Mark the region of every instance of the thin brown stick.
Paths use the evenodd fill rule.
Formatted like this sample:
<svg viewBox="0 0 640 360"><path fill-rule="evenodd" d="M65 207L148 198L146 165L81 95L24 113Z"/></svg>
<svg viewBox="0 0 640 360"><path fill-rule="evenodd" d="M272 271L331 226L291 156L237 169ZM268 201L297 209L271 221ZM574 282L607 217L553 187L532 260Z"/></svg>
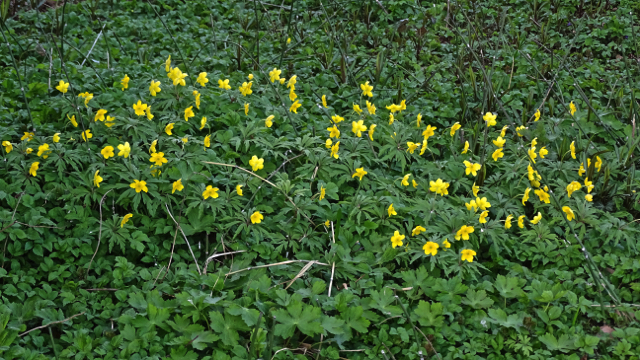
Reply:
<svg viewBox="0 0 640 360"><path fill-rule="evenodd" d="M317 264L325 266L329 266L330 265L324 263L318 262L314 260L287 260L289 261L285 261L277 263L264 265L260 265L239 270L228 273L224 275L227 276L246 271L254 269L263 268L274 266L284 265L293 263L302 262L314 262Z"/></svg>
<svg viewBox="0 0 640 360"><path fill-rule="evenodd" d="M120 289L110 288L93 288L91 289L83 289L81 290L90 291L117 291Z"/></svg>
<svg viewBox="0 0 640 360"><path fill-rule="evenodd" d="M199 274L203 274L202 273L198 264L197 260L189 242L180 225L175 219L171 213L168 207L168 204L164 203L167 211L180 231L183 236L184 239L188 246L190 252L192 256L198 272Z"/></svg>
<svg viewBox="0 0 640 360"><path fill-rule="evenodd" d="M328 297L331 297L332 286L334 277L335 266L335 262L333 262L329 288L328 295ZM332 240L334 244L335 242L335 234L334 230L333 221L331 222Z"/></svg>
<svg viewBox="0 0 640 360"><path fill-rule="evenodd" d="M240 250L236 251L223 253L215 254L211 256L206 260L203 272L203 274L206 274L208 265L212 260L218 257L223 256L229 255L246 252L246 250Z"/></svg>
<svg viewBox="0 0 640 360"><path fill-rule="evenodd" d="M154 281L153 285L155 285L155 284L157 281L159 277L163 270L164 270L165 267L164 264L158 273ZM176 234L177 236L177 233Z"/></svg>
<svg viewBox="0 0 640 360"><path fill-rule="evenodd" d="M266 179L248 170L236 165L232 164L221 163L213 162L203 161L203 163L222 166L231 167L238 169L247 173L255 177L260 179L273 187L282 193L287 199L298 211L300 213L315 227L315 223L298 207L288 195L277 186L273 183Z"/></svg>
<svg viewBox="0 0 640 360"><path fill-rule="evenodd" d="M421 330L416 326L413 327L420 332L424 337L430 345L433 350L438 358L441 360L442 360L441 356L440 355L435 348L431 342Z"/></svg>
<svg viewBox="0 0 640 360"><path fill-rule="evenodd" d="M99 249L101 242L102 221L102 205L104 200L108 193L112 191L114 189L111 189L105 193L102 198L99 205L100 216L99 235L98 243L95 251L90 261L85 277L88 278L88 274L90 270L93 261Z"/></svg>
<svg viewBox="0 0 640 360"><path fill-rule="evenodd" d="M22 196L26 193L22 192L19 197L16 205L13 212L11 220L11 224L8 225L3 228L0 231L1 232L8 228L12 226L17 222L14 220L16 212L22 197ZM4 268L4 264L6 256L6 250L9 238L8 236L6 237L3 252L2 268Z"/></svg>
<svg viewBox="0 0 640 360"><path fill-rule="evenodd" d="M289 283L285 289L285 290L289 288L298 278L302 277L307 270L313 266L313 264L317 263L317 261L312 261L308 263L300 270L300 271Z"/></svg>
<svg viewBox="0 0 640 360"><path fill-rule="evenodd" d="M63 320L52 322L45 325L39 326L35 328L29 330L21 334L19 334L19 337L22 337L27 334L33 331L46 328L51 325L57 324L59 323L63 323L81 315L85 314L85 312L84 312L77 314Z"/></svg>
<svg viewBox="0 0 640 360"><path fill-rule="evenodd" d="M49 228L56 229L59 227L53 226L41 226L31 225L17 221L13 222L25 226L35 228Z"/></svg>
<svg viewBox="0 0 640 360"><path fill-rule="evenodd" d="M163 281L167 274L168 274L172 260L174 252L175 244L177 236L178 228L176 228L176 230L174 234L174 237L172 245L170 258L169 262L167 266L166 272L161 281Z"/></svg>

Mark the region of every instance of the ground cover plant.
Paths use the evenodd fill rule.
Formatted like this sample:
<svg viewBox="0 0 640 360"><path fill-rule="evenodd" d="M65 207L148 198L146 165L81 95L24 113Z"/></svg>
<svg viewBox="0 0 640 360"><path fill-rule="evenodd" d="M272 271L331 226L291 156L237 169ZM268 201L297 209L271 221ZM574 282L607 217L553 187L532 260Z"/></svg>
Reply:
<svg viewBox="0 0 640 360"><path fill-rule="evenodd" d="M0 357L4 359L539 359L637 359L640 352L640 260L638 253L637 136L638 3L630 1L469 1L433 3L410 1L285 1L278 3L201 0L46 2L5 2L1 4L0 181Z"/></svg>

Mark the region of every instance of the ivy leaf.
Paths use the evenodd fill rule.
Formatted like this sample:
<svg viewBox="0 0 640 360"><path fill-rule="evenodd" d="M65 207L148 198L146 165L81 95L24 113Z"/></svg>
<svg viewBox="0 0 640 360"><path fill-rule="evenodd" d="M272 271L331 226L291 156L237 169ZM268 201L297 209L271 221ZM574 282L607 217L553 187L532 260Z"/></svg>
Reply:
<svg viewBox="0 0 640 360"><path fill-rule="evenodd" d="M323 329L319 320L321 317L321 309L310 305L305 305L298 301L291 301L286 311L282 309L275 311L276 320L280 323L275 326L275 335L281 336L284 338L292 337L296 328L305 335L312 336L321 333Z"/></svg>
<svg viewBox="0 0 640 360"><path fill-rule="evenodd" d="M479 309L488 308L492 306L494 302L492 299L488 298L485 290L476 291L469 289L466 294L466 298L462 299L462 304L470 306L475 309Z"/></svg>

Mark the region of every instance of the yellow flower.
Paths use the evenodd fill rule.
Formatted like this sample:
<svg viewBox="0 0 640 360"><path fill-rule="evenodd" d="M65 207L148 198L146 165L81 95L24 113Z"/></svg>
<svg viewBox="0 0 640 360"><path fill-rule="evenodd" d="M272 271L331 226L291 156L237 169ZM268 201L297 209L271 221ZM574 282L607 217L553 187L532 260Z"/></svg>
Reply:
<svg viewBox="0 0 640 360"><path fill-rule="evenodd" d="M375 105L374 104L369 102L370 101L366 101L366 104L368 112L371 115L375 115L376 109Z"/></svg>
<svg viewBox="0 0 640 360"><path fill-rule="evenodd" d="M330 221L328 220L326 220L324 224L324 225L328 227L329 225L330 227Z"/></svg>
<svg viewBox="0 0 640 360"><path fill-rule="evenodd" d="M363 120L359 120L358 122L353 121L352 124L352 131L357 137L361 137L362 132L367 130L367 128L364 124L363 126Z"/></svg>
<svg viewBox="0 0 640 360"><path fill-rule="evenodd" d="M420 144L419 143L407 142L408 149L406 150L409 151L412 155L416 149L417 149Z"/></svg>
<svg viewBox="0 0 640 360"><path fill-rule="evenodd" d="M124 77L121 81L122 87L122 91L124 91L124 89L128 88L128 84L130 80L130 79L126 73Z"/></svg>
<svg viewBox="0 0 640 360"><path fill-rule="evenodd" d="M459 239L465 240L469 240L469 235L474 232L474 228L471 226L464 225L456 232L455 239L457 240L461 240Z"/></svg>
<svg viewBox="0 0 640 360"><path fill-rule="evenodd" d="M255 155L252 155L254 156L250 159L249 164L252 168L254 172L264 168L264 160L263 158L259 158Z"/></svg>
<svg viewBox="0 0 640 360"><path fill-rule="evenodd" d="M253 213L250 218L252 223L252 224L261 223L261 222L264 218L264 216L259 212L257 211Z"/></svg>
<svg viewBox="0 0 640 360"><path fill-rule="evenodd" d="M482 212L480 216L479 221L482 224L487 222L487 219L489 212L485 210L485 211Z"/></svg>
<svg viewBox="0 0 640 360"><path fill-rule="evenodd" d="M219 79L218 82L219 88L223 89L224 90L230 90L231 88L231 86L229 84L229 79L224 79L226 80ZM241 88L240 90L242 90Z"/></svg>
<svg viewBox="0 0 640 360"><path fill-rule="evenodd" d="M460 153L465 154L468 152L469 148L469 142L467 141L465 141L465 143L463 151Z"/></svg>
<svg viewBox="0 0 640 360"><path fill-rule="evenodd" d="M430 191L442 195L440 196L448 195L448 188L450 184L442 181L441 179L437 179L434 183L434 181L430 181Z"/></svg>
<svg viewBox="0 0 640 360"><path fill-rule="evenodd" d="M24 134L21 138L21 140L25 140L30 141L32 140L35 134L32 132L24 132Z"/></svg>
<svg viewBox="0 0 640 360"><path fill-rule="evenodd" d="M184 137L180 140L184 143L187 143L188 141L188 137L185 136L186 137Z"/></svg>
<svg viewBox="0 0 640 360"><path fill-rule="evenodd" d="M578 171L579 176L581 177L586 171L584 168L584 163L581 163Z"/></svg>
<svg viewBox="0 0 640 360"><path fill-rule="evenodd" d="M176 67L176 68L172 69L171 75L170 77L173 81L173 85L175 86L179 85L186 86L186 83L184 79L189 75L186 73L182 73L180 69Z"/></svg>
<svg viewBox="0 0 640 360"><path fill-rule="evenodd" d="M488 201L486 197L481 198L477 197L475 200L477 207L481 209L482 210L486 210L486 209L491 207L491 205L489 201Z"/></svg>
<svg viewBox="0 0 640 360"><path fill-rule="evenodd" d="M457 123L454 123L452 127L451 126L450 135L453 137L455 134L457 130L461 128L461 124L460 126L459 122L455 122Z"/></svg>
<svg viewBox="0 0 640 360"><path fill-rule="evenodd" d="M81 135L84 141L86 142L93 137L93 134L91 134L91 130L89 129L85 130L87 131L83 131Z"/></svg>
<svg viewBox="0 0 640 360"><path fill-rule="evenodd" d="M207 122L207 118L206 117L202 117L200 125L200 130L202 130L205 126Z"/></svg>
<svg viewBox="0 0 640 360"><path fill-rule="evenodd" d="M113 157L115 156L114 151L114 147L112 146L105 146L101 151L101 153L105 159L108 159L109 157Z"/></svg>
<svg viewBox="0 0 640 360"><path fill-rule="evenodd" d="M593 195L589 194L585 195L585 197L586 201L591 202L592 202L593 198Z"/></svg>
<svg viewBox="0 0 640 360"><path fill-rule="evenodd" d="M58 86L56 86L56 89L63 93L65 93L68 91L69 83L66 83L62 80L61 79Z"/></svg>
<svg viewBox="0 0 640 360"><path fill-rule="evenodd" d="M473 196L477 197L477 195L479 191L480 187L475 185L475 181L472 187Z"/></svg>
<svg viewBox="0 0 640 360"><path fill-rule="evenodd" d="M248 115L249 109L250 104L249 103L245 103L244 106L245 115Z"/></svg>
<svg viewBox="0 0 640 360"><path fill-rule="evenodd" d="M439 246L439 244L429 241L423 246L423 250L424 250L426 255L430 255L434 256L437 254Z"/></svg>
<svg viewBox="0 0 640 360"><path fill-rule="evenodd" d="M126 214L121 221L121 229L133 216L133 214L129 213L130 214Z"/></svg>
<svg viewBox="0 0 640 360"><path fill-rule="evenodd" d="M329 138L328 138L325 143L325 147L329 149L331 148L333 143L331 139Z"/></svg>
<svg viewBox="0 0 640 360"><path fill-rule="evenodd" d="M370 140L372 141L374 140L373 137L375 129L377 126L376 124L372 124L369 128L369 134L368 132Z"/></svg>
<svg viewBox="0 0 640 360"><path fill-rule="evenodd" d="M246 77L250 80L253 80L254 76L253 74L250 74Z"/></svg>
<svg viewBox="0 0 640 360"><path fill-rule="evenodd" d="M417 128L419 128L421 123L422 116L420 112L417 116Z"/></svg>
<svg viewBox="0 0 640 360"><path fill-rule="evenodd" d="M189 106L191 107L186 108L184 114L185 121L187 121L188 123L189 118L195 116L194 112L192 110L193 106ZM245 107L246 109L246 106Z"/></svg>
<svg viewBox="0 0 640 360"><path fill-rule="evenodd" d="M151 153L155 153L156 151L156 146L158 141L157 139L153 141L150 146L149 152Z"/></svg>
<svg viewBox="0 0 640 360"><path fill-rule="evenodd" d="M390 104L392 105L386 106L386 110L387 109L392 113L398 112L402 110L401 106L394 104Z"/></svg>
<svg viewBox="0 0 640 360"><path fill-rule="evenodd" d="M362 84L360 84L360 88L361 88L363 92L362 95L365 96L371 97L373 96L372 92L373 88L373 86L369 85L369 84L368 80L366 83Z"/></svg>
<svg viewBox="0 0 640 360"><path fill-rule="evenodd" d="M531 190L531 188L527 188L523 196L522 201L523 206L525 206L525 204L528 200L529 198L529 194Z"/></svg>
<svg viewBox="0 0 640 360"><path fill-rule="evenodd" d="M154 117L154 116L151 112L151 106L148 106L146 109L146 115L148 120L152 120Z"/></svg>
<svg viewBox="0 0 640 360"><path fill-rule="evenodd" d="M577 110L575 105L572 100L570 103L570 110L572 117L574 114Z"/></svg>
<svg viewBox="0 0 640 360"><path fill-rule="evenodd" d="M291 88L293 90L295 87L296 82L297 84L297 75L293 75L288 81L287 84L287 88Z"/></svg>
<svg viewBox="0 0 640 360"><path fill-rule="evenodd" d="M164 153L162 152L157 152L152 154L149 160L150 162L154 163L154 165L158 166L162 166L162 164L166 163L169 161L165 158L164 157Z"/></svg>
<svg viewBox="0 0 640 360"><path fill-rule="evenodd" d="M600 157L598 156L596 156L596 161L594 165L598 172L600 172L602 164L602 161Z"/></svg>
<svg viewBox="0 0 640 360"><path fill-rule="evenodd" d="M270 81L273 83L276 81L279 81L280 79L281 70L279 70L276 68L273 69L273 70L269 72Z"/></svg>
<svg viewBox="0 0 640 360"><path fill-rule="evenodd" d="M326 194L326 190L324 186L322 186L320 190L319 202L320 201L324 199Z"/></svg>
<svg viewBox="0 0 640 360"><path fill-rule="evenodd" d="M473 207L475 213L476 210L477 212L477 204L475 200L470 200L470 202L469 203L465 203L466 208L470 211Z"/></svg>
<svg viewBox="0 0 640 360"><path fill-rule="evenodd" d="M214 199L219 197L218 191L220 190L217 188L218 187L214 188L210 185L208 185L202 195L205 200L209 198L209 197L214 198Z"/></svg>
<svg viewBox="0 0 640 360"><path fill-rule="evenodd" d="M327 128L327 132L328 130L330 132L329 136L331 137L329 138L339 138L340 134L340 132L337 126L336 125L332 125L334 126Z"/></svg>
<svg viewBox="0 0 640 360"><path fill-rule="evenodd" d="M417 183L414 178L413 180L412 178L412 186L415 188L417 188L418 184Z"/></svg>
<svg viewBox="0 0 640 360"><path fill-rule="evenodd" d="M478 172L481 168L481 164L477 163L472 163L466 160L462 162L465 166L466 167L465 172L466 175L472 174L473 176L477 176L477 170Z"/></svg>
<svg viewBox="0 0 640 360"><path fill-rule="evenodd" d="M147 104L143 104L142 105L141 100L138 100L137 104L135 103L133 104L133 108L137 116L141 116L145 115L145 111L148 105Z"/></svg>
<svg viewBox="0 0 640 360"><path fill-rule="evenodd" d="M425 232L426 230L427 229L419 225L412 230L412 236L416 236L420 234L421 232Z"/></svg>
<svg viewBox="0 0 640 360"><path fill-rule="evenodd" d="M424 138L428 140L429 137L434 135L437 128L430 125L428 125L426 129L422 134Z"/></svg>
<svg viewBox="0 0 640 360"><path fill-rule="evenodd" d="M368 174L368 172L364 170L364 169L362 166L361 168L357 168L355 172L352 176L352 178L357 177L355 176L359 177L360 182L361 181L364 175Z"/></svg>
<svg viewBox="0 0 640 360"><path fill-rule="evenodd" d="M390 205L387 210L389 218L390 217L394 215L397 215L397 213L394 208L392 203L391 205L390 203Z"/></svg>
<svg viewBox="0 0 640 360"><path fill-rule="evenodd" d="M34 177L38 174L36 173L39 167L39 162L33 162L30 167L29 174L33 176Z"/></svg>
<svg viewBox="0 0 640 360"><path fill-rule="evenodd" d="M542 189L538 189L533 192L539 197L539 198L541 202L548 203L546 204L550 203L550 197L549 193L548 193Z"/></svg>
<svg viewBox="0 0 640 360"><path fill-rule="evenodd" d="M535 145L534 147L531 147L527 152L531 160L534 164L536 163L535 159L537 158L537 155L535 151L536 149Z"/></svg>
<svg viewBox="0 0 640 360"><path fill-rule="evenodd" d="M1 145L5 147L5 151L7 154L10 153L13 149L13 145L8 141L3 141Z"/></svg>
<svg viewBox="0 0 640 360"><path fill-rule="evenodd" d="M161 91L160 85L161 85L160 81L154 82L152 79L150 85L149 90L151 95L155 97L157 93Z"/></svg>
<svg viewBox="0 0 640 360"><path fill-rule="evenodd" d="M296 100L291 106L289 110L291 111L289 112L293 112L297 114L297 109L301 107L302 106L300 102L299 104L299 100Z"/></svg>
<svg viewBox="0 0 640 360"><path fill-rule="evenodd" d="M401 111L406 110L406 100L402 100L400 105L400 109Z"/></svg>
<svg viewBox="0 0 640 360"><path fill-rule="evenodd" d="M544 159L544 155L545 156L550 152L545 148L547 147L542 147L539 152L540 158Z"/></svg>
<svg viewBox="0 0 640 360"><path fill-rule="evenodd" d="M389 121L389 125L392 125L394 122L394 116L391 112L389 115L390 115Z"/></svg>
<svg viewBox="0 0 640 360"><path fill-rule="evenodd" d="M594 186L592 182L593 181L589 181L588 178L585 178L584 184L587 189L587 192L590 193L594 187Z"/></svg>
<svg viewBox="0 0 640 360"><path fill-rule="evenodd" d="M99 175L99 170L96 170L95 174L94 172L93 182L94 186L98 187L99 189L100 185L100 184L103 180L104 179L100 176Z"/></svg>
<svg viewBox="0 0 640 360"><path fill-rule="evenodd" d="M490 113L492 112L488 112L483 116L483 120L487 122L487 126L494 126L498 123L496 121L497 115Z"/></svg>
<svg viewBox="0 0 640 360"><path fill-rule="evenodd" d="M443 246L446 252L446 249L451 248L451 244L450 243L446 238L443 242Z"/></svg>
<svg viewBox="0 0 640 360"><path fill-rule="evenodd" d="M75 115L72 115L72 117L69 117L68 113L67 116L67 117L70 121L74 127L78 127L78 124L75 118Z"/></svg>
<svg viewBox="0 0 640 360"><path fill-rule="evenodd" d="M195 98L195 104L197 109L199 109L201 103L200 96L201 98L201 94L197 91L195 90L194 89L193 94Z"/></svg>
<svg viewBox="0 0 640 360"><path fill-rule="evenodd" d="M211 135L207 135L206 137L205 135L204 142L204 147L206 148L210 147L211 143L210 144L211 140Z"/></svg>
<svg viewBox="0 0 640 360"><path fill-rule="evenodd" d="M165 133L168 135L172 135L172 130L174 127L174 123L169 123L165 128Z"/></svg>
<svg viewBox="0 0 640 360"><path fill-rule="evenodd" d="M182 191L184 188L184 186L181 181L181 178L172 183L172 194L176 192L174 191Z"/></svg>
<svg viewBox="0 0 640 360"><path fill-rule="evenodd" d="M570 149L571 155L573 159L576 159L576 154L575 141L573 141L570 145Z"/></svg>
<svg viewBox="0 0 640 360"><path fill-rule="evenodd" d="M493 152L492 157L495 160L493 161L498 161L498 159L503 157L504 155L503 150L502 148L498 148Z"/></svg>
<svg viewBox="0 0 640 360"><path fill-rule="evenodd" d="M290 88L289 97L291 101L294 101L297 97L297 96L294 91L294 87L292 87ZM283 80L285 79L280 79Z"/></svg>
<svg viewBox="0 0 640 360"><path fill-rule="evenodd" d="M252 88L251 90L252 82L246 83L248 82L244 82L239 88L239 91L243 94L241 95L246 96L252 94ZM226 84L228 84L228 80L224 80L226 81ZM225 89L227 89L226 86Z"/></svg>
<svg viewBox="0 0 640 360"><path fill-rule="evenodd" d="M428 143L426 139L424 139L422 143L422 145L421 150L419 154L420 156L424 154L424 153L427 149L428 147Z"/></svg>
<svg viewBox="0 0 640 360"><path fill-rule="evenodd" d="M165 70L168 74L170 72L171 68L171 57L170 54L165 62Z"/></svg>
<svg viewBox="0 0 640 360"><path fill-rule="evenodd" d="M506 219L505 220L505 225L504 225L506 229L512 228L510 227L512 226L511 222L513 218L513 215L508 215Z"/></svg>
<svg viewBox="0 0 640 360"><path fill-rule="evenodd" d="M25 150L26 154L29 154L33 152L33 149L32 148L28 148Z"/></svg>
<svg viewBox="0 0 640 360"><path fill-rule="evenodd" d="M523 126L516 127L516 132L519 137L520 137L524 136L520 133L520 131L525 129L525 126L521 125Z"/></svg>
<svg viewBox="0 0 640 360"><path fill-rule="evenodd" d="M205 87L205 84L210 81L207 78L207 73L205 72L201 72L198 76L197 80L195 81L197 82L203 87Z"/></svg>
<svg viewBox="0 0 640 360"><path fill-rule="evenodd" d="M506 140L501 136L500 136L495 140L493 140L493 144L499 148L503 148L503 147L506 142Z"/></svg>
<svg viewBox="0 0 640 360"><path fill-rule="evenodd" d="M275 116L273 115L269 115L265 120L265 126L270 128L273 124L273 120Z"/></svg>
<svg viewBox="0 0 640 360"><path fill-rule="evenodd" d="M322 95L322 98L321 98L323 106L326 108L328 108L328 107L326 99L326 95Z"/></svg>
<svg viewBox="0 0 640 360"><path fill-rule="evenodd" d="M580 182L574 181L567 185L568 198L569 197L571 197L571 194L575 191L580 190L581 186Z"/></svg>
<svg viewBox="0 0 640 360"><path fill-rule="evenodd" d="M401 182L402 185L405 186L409 186L409 184L408 180L411 175L412 174L406 174L405 176L404 174L403 180Z"/></svg>
<svg viewBox="0 0 640 360"><path fill-rule="evenodd" d="M476 254L477 253L473 250L469 249L463 249L461 252L461 261L464 261L473 262L473 258Z"/></svg>
<svg viewBox="0 0 640 360"><path fill-rule="evenodd" d="M568 221L572 221L575 217L575 215L571 208L567 206L563 206L562 209L566 214L567 218Z"/></svg>
<svg viewBox="0 0 640 360"><path fill-rule="evenodd" d="M364 111L360 108L360 106L356 104L353 104L353 110L359 114L360 114Z"/></svg>
<svg viewBox="0 0 640 360"><path fill-rule="evenodd" d="M93 94L86 92L78 94L78 97L81 97L85 99L84 102L85 106L88 107L88 105L89 101L93 98Z"/></svg>
<svg viewBox="0 0 640 360"><path fill-rule="evenodd" d="M333 158L338 159L339 157L338 153L339 149L339 146L340 142L338 141L331 147L331 151L330 156L335 157Z"/></svg>
<svg viewBox="0 0 640 360"><path fill-rule="evenodd" d="M392 247L395 248L398 246L402 246L403 244L402 240L404 240L405 236L406 235L401 235L400 236L399 231L396 230L391 238Z"/></svg>
<svg viewBox="0 0 640 360"><path fill-rule="evenodd" d="M533 121L537 122L540 118L541 114L540 109L537 109L535 113L534 112L535 120Z"/></svg>
<svg viewBox="0 0 640 360"><path fill-rule="evenodd" d="M291 38L287 38L287 42L286 40L287 45L291 43Z"/></svg>
<svg viewBox="0 0 640 360"><path fill-rule="evenodd" d="M542 219L542 215L539 211L538 214L535 216L534 217L532 221L531 219L531 223L535 225L535 224L539 224L537 223Z"/></svg>
<svg viewBox="0 0 640 360"><path fill-rule="evenodd" d="M99 110L98 110L94 118L94 122L97 122L98 120L103 121L105 120L105 115L107 112L107 110L101 109Z"/></svg>
<svg viewBox="0 0 640 360"><path fill-rule="evenodd" d="M51 152L49 149L49 145L45 143L38 148L37 156L42 156L44 160L45 159L47 158L49 153Z"/></svg>
<svg viewBox="0 0 640 360"><path fill-rule="evenodd" d="M524 220L526 216L525 215L521 215L520 217L519 215L518 221L518 225L520 228L524 228Z"/></svg>
<svg viewBox="0 0 640 360"><path fill-rule="evenodd" d="M136 180L134 178L134 182L130 184L130 187L134 189L137 192L135 193L139 193L143 190L146 194L148 191L148 189L146 185L146 181L142 181Z"/></svg>

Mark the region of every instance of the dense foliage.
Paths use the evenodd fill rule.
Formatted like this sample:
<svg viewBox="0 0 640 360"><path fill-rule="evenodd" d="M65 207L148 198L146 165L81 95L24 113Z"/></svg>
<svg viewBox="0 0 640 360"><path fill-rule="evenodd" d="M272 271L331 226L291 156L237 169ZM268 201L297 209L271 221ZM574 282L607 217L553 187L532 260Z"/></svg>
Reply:
<svg viewBox="0 0 640 360"><path fill-rule="evenodd" d="M285 1L278 5L258 1L200 0L114 1L58 2L54 8L2 14L0 121L3 163L0 167L0 358L5 359L298 359L637 359L640 352L640 273L637 177L638 53L638 5L629 1L495 1L420 3L413 1Z"/></svg>

